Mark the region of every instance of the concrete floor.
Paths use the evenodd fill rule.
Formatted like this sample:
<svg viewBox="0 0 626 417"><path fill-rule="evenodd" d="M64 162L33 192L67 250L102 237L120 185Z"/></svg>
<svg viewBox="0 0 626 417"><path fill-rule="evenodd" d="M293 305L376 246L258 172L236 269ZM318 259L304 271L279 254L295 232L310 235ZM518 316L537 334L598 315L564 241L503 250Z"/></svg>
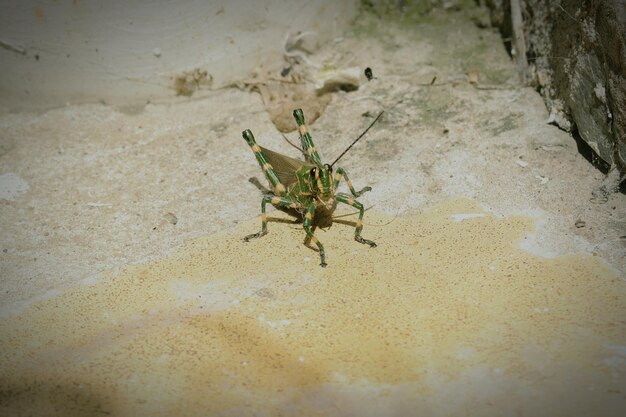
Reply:
<svg viewBox="0 0 626 417"><path fill-rule="evenodd" d="M1 294L0 415L489 415L619 415L626 405L626 255L626 197L615 193L603 204L591 201L591 192L604 178L578 153L574 139L550 124L541 98L530 88L518 87L513 67L496 32L476 27L485 14L477 12L438 11L416 20L365 15L350 33L310 55L311 62L332 62L335 67L372 67L376 78L351 92L336 92L318 120L309 127L317 147L330 163L383 109L384 116L341 162L358 189L369 184L374 190L358 198L368 207L363 235L379 244L374 250L352 241L354 217L347 217L316 233L328 250L328 269L318 267L318 253L304 245L302 227L280 212L272 211L269 235L245 244L240 237L258 231L261 192L251 179L265 180L240 131L250 127L261 145L296 156L274 126L259 94L243 89L224 89L159 103L121 108L99 105L69 106L41 113L0 114ZM293 70L309 77L313 69L303 64Z"/></svg>

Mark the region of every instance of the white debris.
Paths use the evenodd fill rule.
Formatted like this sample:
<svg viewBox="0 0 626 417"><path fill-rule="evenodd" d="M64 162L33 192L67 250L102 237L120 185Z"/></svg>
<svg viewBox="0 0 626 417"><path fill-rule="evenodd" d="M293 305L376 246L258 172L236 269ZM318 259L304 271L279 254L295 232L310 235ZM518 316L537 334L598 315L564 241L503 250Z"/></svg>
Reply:
<svg viewBox="0 0 626 417"><path fill-rule="evenodd" d="M563 106L553 106L550 111L549 116L547 120L547 124L554 124L567 131L570 131L572 127L570 122L565 114L559 109Z"/></svg>
<svg viewBox="0 0 626 417"><path fill-rule="evenodd" d="M540 184L543 185L545 185L549 180L549 178L544 176L538 175L535 176L535 177L540 180Z"/></svg>
<svg viewBox="0 0 626 417"><path fill-rule="evenodd" d="M281 328L289 325L292 323L291 320L287 319L277 320L278 321L267 320L264 314L260 314L258 317L258 320L273 329Z"/></svg>
<svg viewBox="0 0 626 417"><path fill-rule="evenodd" d="M480 218L485 216L485 213L463 213L461 214L451 214L450 216L454 221L455 222L459 222L464 220L476 218Z"/></svg>
<svg viewBox="0 0 626 417"><path fill-rule="evenodd" d="M594 88L594 92L598 100L603 103L606 103L606 92L604 87L599 81Z"/></svg>
<svg viewBox="0 0 626 417"><path fill-rule="evenodd" d="M515 161L517 165L518 165L523 168L527 167L529 164L526 162L520 159L519 159Z"/></svg>

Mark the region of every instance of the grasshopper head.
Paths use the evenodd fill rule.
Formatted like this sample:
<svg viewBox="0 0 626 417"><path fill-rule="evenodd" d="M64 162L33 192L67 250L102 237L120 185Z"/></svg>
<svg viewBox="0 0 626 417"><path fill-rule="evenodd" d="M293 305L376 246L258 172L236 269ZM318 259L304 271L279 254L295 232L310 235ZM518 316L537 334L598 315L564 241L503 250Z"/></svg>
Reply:
<svg viewBox="0 0 626 417"><path fill-rule="evenodd" d="M313 193L320 202L329 208L334 204L334 189L332 173L332 167L327 164L311 168L310 173L310 182Z"/></svg>

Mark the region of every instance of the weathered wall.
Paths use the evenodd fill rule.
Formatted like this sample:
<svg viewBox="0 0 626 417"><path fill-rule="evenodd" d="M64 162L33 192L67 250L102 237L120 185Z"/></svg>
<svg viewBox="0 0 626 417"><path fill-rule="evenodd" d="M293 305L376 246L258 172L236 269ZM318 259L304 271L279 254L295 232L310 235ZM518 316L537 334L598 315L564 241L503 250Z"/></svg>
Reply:
<svg viewBox="0 0 626 417"><path fill-rule="evenodd" d="M584 140L603 161L626 170L626 0L564 0L560 1L524 0L522 6L529 72L528 78L543 95L551 113L551 120L566 130L576 130ZM505 39L514 39L510 22L510 0L487 0L492 12L492 23L500 27Z"/></svg>

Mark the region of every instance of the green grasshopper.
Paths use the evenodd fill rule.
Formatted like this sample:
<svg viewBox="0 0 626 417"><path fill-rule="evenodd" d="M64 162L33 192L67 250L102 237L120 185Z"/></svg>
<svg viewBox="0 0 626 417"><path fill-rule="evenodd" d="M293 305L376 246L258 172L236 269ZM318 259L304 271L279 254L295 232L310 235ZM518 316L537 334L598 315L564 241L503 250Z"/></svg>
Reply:
<svg viewBox="0 0 626 417"><path fill-rule="evenodd" d="M259 238L268 233L267 227L266 204L270 203L278 208L296 209L303 217L303 227L310 241L317 245L321 260L320 266L326 267L324 246L315 236L312 230L312 224L317 208L323 209L330 213L334 211L338 202L346 204L359 210L359 216L356 222L355 241L375 247L376 243L361 236L363 226L364 206L355 199L372 188L368 186L357 192L343 168L338 167L333 175L333 166L373 125L381 117L382 111L378 116L362 134L331 164L323 164L308 131L302 109L295 109L293 114L298 126L305 161L289 157L262 147L257 144L251 131L247 129L241 133L243 137L253 151L258 162L274 191L263 196L261 204L262 227L260 232L245 236L243 240L247 242L253 238ZM346 181L352 195L336 192L342 177Z"/></svg>

